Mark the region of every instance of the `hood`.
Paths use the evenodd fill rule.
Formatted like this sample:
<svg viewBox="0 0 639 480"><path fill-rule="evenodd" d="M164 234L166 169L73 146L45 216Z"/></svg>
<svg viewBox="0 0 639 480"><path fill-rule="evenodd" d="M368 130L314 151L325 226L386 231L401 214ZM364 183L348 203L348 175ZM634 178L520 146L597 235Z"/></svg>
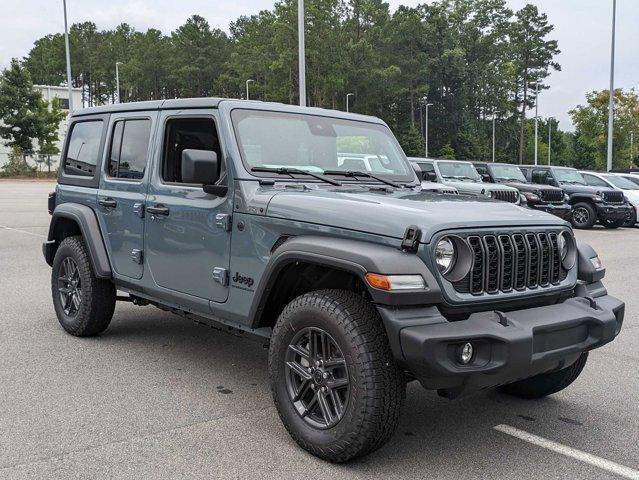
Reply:
<svg viewBox="0 0 639 480"><path fill-rule="evenodd" d="M375 191L328 189L315 188L302 191L277 191L268 204L266 216L376 234L401 239L409 225L416 225L422 232L421 242L428 243L434 234L443 230L475 228L545 225L565 225L565 222L554 216L535 210L526 209L506 202L497 202L479 197L467 197L420 191Z"/></svg>
<svg viewBox="0 0 639 480"><path fill-rule="evenodd" d="M562 186L565 192L570 194L579 193L595 194L608 191L613 191L613 189L604 187L599 187L567 184Z"/></svg>
<svg viewBox="0 0 639 480"><path fill-rule="evenodd" d="M517 189L524 192L545 191L561 191L562 189L554 186L537 184L532 184L520 182L497 182L502 185L506 185Z"/></svg>
<svg viewBox="0 0 639 480"><path fill-rule="evenodd" d="M446 180L441 183L456 188L461 193L468 193L478 195L482 194L486 192L497 191L512 190L510 186L491 183L475 182L467 182L450 180Z"/></svg>

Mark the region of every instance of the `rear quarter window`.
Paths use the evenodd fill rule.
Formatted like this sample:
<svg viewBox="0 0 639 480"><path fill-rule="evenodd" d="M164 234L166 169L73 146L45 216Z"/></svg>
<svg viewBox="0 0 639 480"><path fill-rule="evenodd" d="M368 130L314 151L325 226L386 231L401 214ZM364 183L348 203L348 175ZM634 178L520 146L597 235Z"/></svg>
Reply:
<svg viewBox="0 0 639 480"><path fill-rule="evenodd" d="M64 173L68 175L90 177L94 177L99 160L101 140L102 140L103 120L93 120L91 121L82 121L74 123L71 128L68 146L65 153L64 163Z"/></svg>

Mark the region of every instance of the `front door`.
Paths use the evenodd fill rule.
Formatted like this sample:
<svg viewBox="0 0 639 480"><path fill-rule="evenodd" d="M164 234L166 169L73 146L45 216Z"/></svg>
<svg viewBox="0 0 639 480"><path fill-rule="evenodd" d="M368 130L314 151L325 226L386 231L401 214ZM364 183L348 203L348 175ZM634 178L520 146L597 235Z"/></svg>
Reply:
<svg viewBox="0 0 639 480"><path fill-rule="evenodd" d="M181 178L181 162L183 149L211 150L216 152L224 170L224 160L218 134L217 117L209 110L189 110L187 115L182 111L161 111L159 122L159 140L148 193L145 237L148 265L155 283L159 286L182 294L224 303L228 295L228 273L230 253L230 216L232 212L232 200L229 195L222 197L205 193L200 185L185 184Z"/></svg>
<svg viewBox="0 0 639 480"><path fill-rule="evenodd" d="M152 137L158 112L145 113L133 112L111 115L105 151L106 158L103 167L98 193L98 217L105 236L105 241L115 274L139 280L143 276L144 247L143 243L144 233L144 209L148 180L147 161L151 153Z"/></svg>

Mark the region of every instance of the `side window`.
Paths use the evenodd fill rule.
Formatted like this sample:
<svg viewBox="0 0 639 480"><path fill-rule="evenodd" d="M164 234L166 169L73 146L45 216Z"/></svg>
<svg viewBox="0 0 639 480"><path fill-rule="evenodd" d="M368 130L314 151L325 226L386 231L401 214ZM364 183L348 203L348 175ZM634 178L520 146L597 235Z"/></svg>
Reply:
<svg viewBox="0 0 639 480"><path fill-rule="evenodd" d="M532 183L539 184L547 184L547 180L550 176L548 171L546 170L533 170L532 175Z"/></svg>
<svg viewBox="0 0 639 480"><path fill-rule="evenodd" d="M475 165L475 167L478 173L482 176L486 176L488 175L488 171L487 167L479 165Z"/></svg>
<svg viewBox="0 0 639 480"><path fill-rule="evenodd" d="M102 120L93 120L95 121L76 122L71 128L70 137L64 160L64 170L65 174L69 175L93 177L95 173L98 159L102 134L103 124Z"/></svg>
<svg viewBox="0 0 639 480"><path fill-rule="evenodd" d="M430 172L435 173L434 167L432 164L426 163L418 163L419 166L423 173L424 172Z"/></svg>
<svg viewBox="0 0 639 480"><path fill-rule="evenodd" d="M593 175L585 174L583 174L584 179L585 179L587 184L591 186L600 187L609 187L609 185L604 181L597 177Z"/></svg>
<svg viewBox="0 0 639 480"><path fill-rule="evenodd" d="M222 169L222 161L220 145L214 120L210 118L179 118L168 120L166 124L164 147L161 166L161 176L164 181L170 183L182 183L181 171L182 153L185 149L207 150L216 152Z"/></svg>
<svg viewBox="0 0 639 480"><path fill-rule="evenodd" d="M143 179L146 167L151 128L151 121L147 119L119 120L114 125L109 158L108 172L110 176L114 178L135 179Z"/></svg>

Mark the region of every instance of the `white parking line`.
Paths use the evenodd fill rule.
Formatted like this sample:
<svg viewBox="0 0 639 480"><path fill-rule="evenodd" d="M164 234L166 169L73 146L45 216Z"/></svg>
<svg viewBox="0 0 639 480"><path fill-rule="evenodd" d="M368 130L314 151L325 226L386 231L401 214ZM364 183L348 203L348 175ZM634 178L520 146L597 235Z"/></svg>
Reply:
<svg viewBox="0 0 639 480"><path fill-rule="evenodd" d="M14 231L27 234L29 235L46 238L46 235L39 234L20 229L0 225L0 229L6 229L4 230Z"/></svg>
<svg viewBox="0 0 639 480"><path fill-rule="evenodd" d="M633 480L639 480L639 471L596 456L561 444L510 426L502 424L493 427L495 430L541 447L580 461L625 478Z"/></svg>

